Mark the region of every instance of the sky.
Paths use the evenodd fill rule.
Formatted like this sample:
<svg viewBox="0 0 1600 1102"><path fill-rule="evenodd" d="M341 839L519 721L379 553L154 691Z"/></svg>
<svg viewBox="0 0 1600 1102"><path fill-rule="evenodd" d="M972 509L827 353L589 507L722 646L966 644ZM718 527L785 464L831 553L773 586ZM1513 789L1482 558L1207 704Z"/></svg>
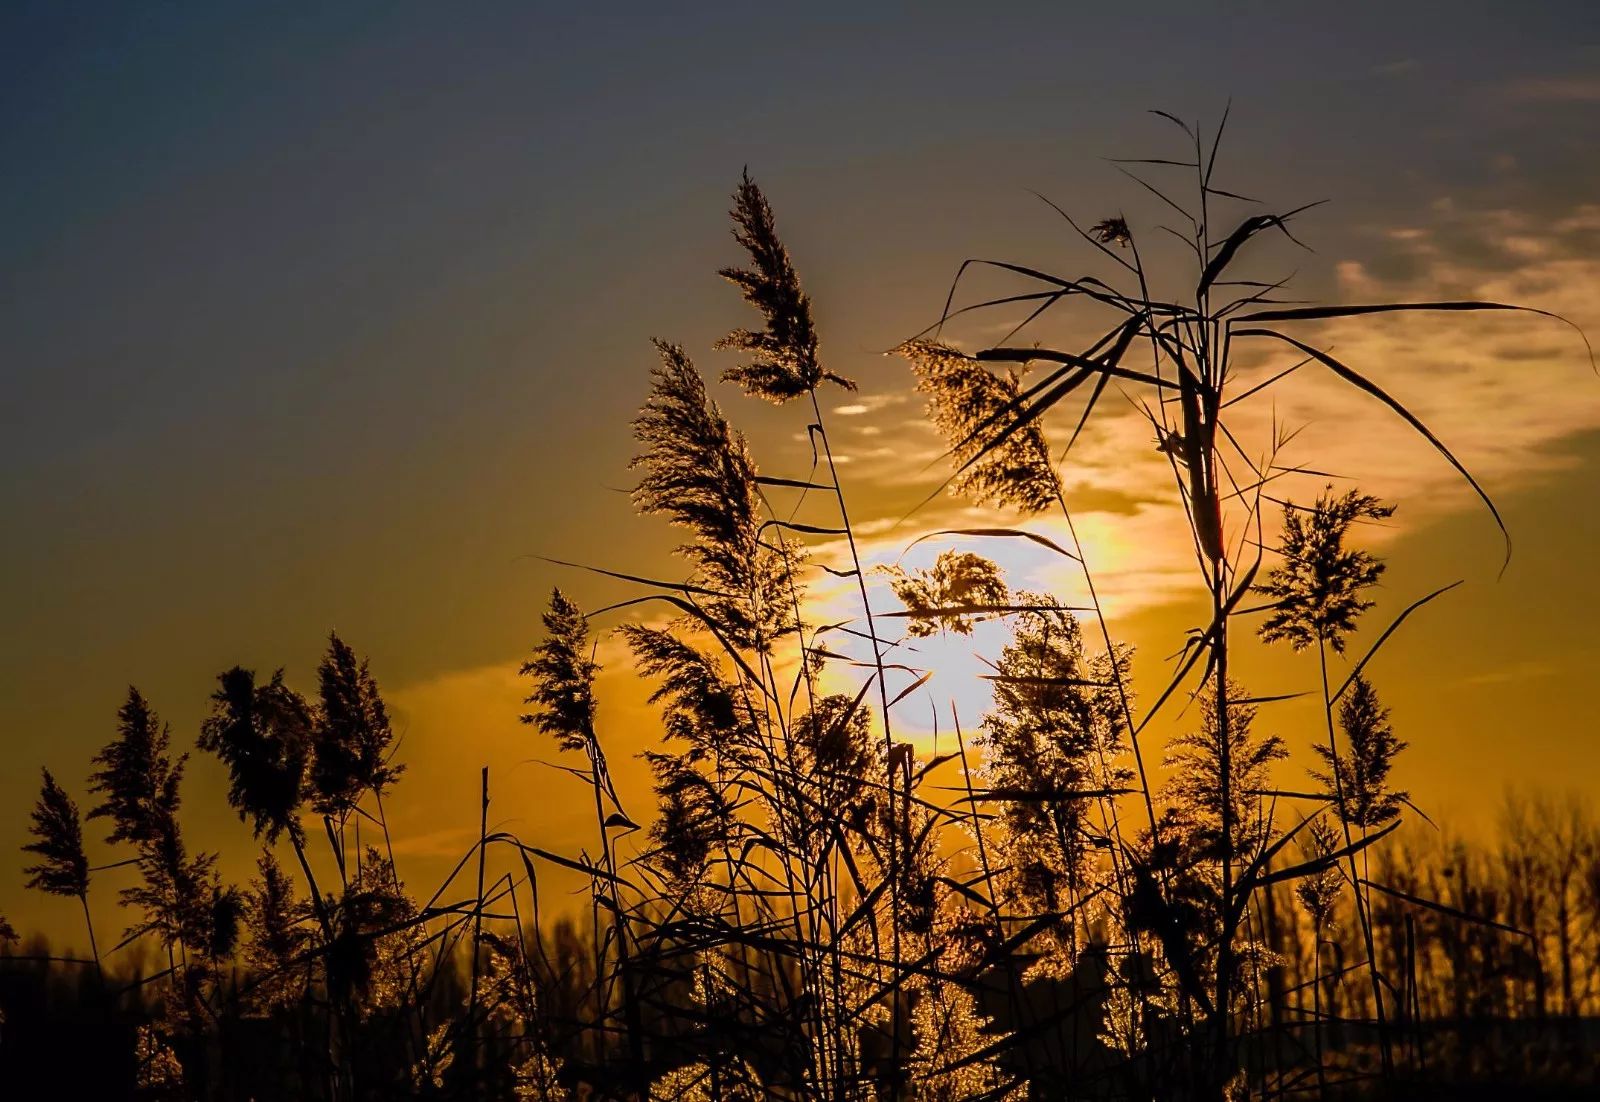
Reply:
<svg viewBox="0 0 1600 1102"><path fill-rule="evenodd" d="M631 513L628 421L646 393L652 336L681 341L712 375L730 362L709 346L747 316L715 269L739 259L725 229L726 198L746 165L767 190L816 307L827 363L862 388L827 398L844 479L871 563L895 562L917 537L967 516L946 498L901 521L943 477L904 363L881 354L935 319L961 259L986 255L1076 274L1098 263L1034 192L1093 222L1120 211L1136 226L1160 222L1160 207L1105 158L1180 154L1156 107L1214 126L1231 100L1218 180L1279 210L1327 199L1298 224L1310 252L1268 242L1249 263L1321 301L1486 296L1553 310L1600 335L1600 14L1580 3L1380 4L908 5L8 5L0 19L0 226L10 257L0 277L4 542L0 540L0 721L10 764L0 777L0 852L21 844L42 765L78 795L131 682L191 745L217 673L235 663L286 674L307 692L330 629L368 656L396 715L409 772L391 808L402 875L430 891L473 839L480 766L490 764L494 820L562 853L588 842L581 801L518 716L527 689L516 676L554 582L592 606L626 595L620 585L548 565L540 555L653 575L670 570L671 532ZM1240 419L1258 446L1278 423L1304 428L1293 455L1400 504L1371 545L1391 562L1374 625L1440 584L1465 582L1410 623L1373 667L1410 749L1400 778L1437 819L1487 822L1508 783L1600 789L1591 691L1600 582L1591 567L1600 461L1600 385L1574 332L1552 321L1456 318L1319 330L1345 360L1367 368L1451 444L1501 506L1516 545L1509 568L1495 526L1438 456L1348 389L1303 373ZM1150 685L1199 615L1168 472L1125 402L1094 424L1063 475L1117 636L1140 647L1135 677ZM649 802L636 754L659 737L617 651L609 659L602 719L625 799ZM195 755L184 820L236 880L249 875L254 844L226 806L220 769ZM804 469L803 418L718 390L770 474ZM23 892L18 874L0 877L0 911L22 926L73 921L70 906ZM1242 667L1262 693L1308 688L1315 669L1286 656L1246 651ZM1081 582L1047 561L1008 557L1016 581L1070 593ZM1291 742L1318 719L1290 706L1274 718ZM1094 319L1067 316L1039 339L1082 337ZM998 317L951 333L974 346L997 335ZM121 923L97 881L97 921Z"/></svg>

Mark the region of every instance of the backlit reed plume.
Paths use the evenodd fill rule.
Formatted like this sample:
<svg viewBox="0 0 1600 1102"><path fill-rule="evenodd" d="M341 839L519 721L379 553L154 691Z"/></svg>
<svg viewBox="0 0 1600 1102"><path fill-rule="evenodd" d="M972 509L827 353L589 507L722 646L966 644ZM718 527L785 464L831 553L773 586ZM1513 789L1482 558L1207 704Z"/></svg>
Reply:
<svg viewBox="0 0 1600 1102"><path fill-rule="evenodd" d="M23 869L28 878L26 887L54 895L80 898L87 892L89 881L89 867L84 848L81 821L77 805L47 769L42 771L43 781L38 799L31 813L30 835L34 839L21 848L37 857L38 863Z"/></svg>
<svg viewBox="0 0 1600 1102"><path fill-rule="evenodd" d="M366 792L382 799L404 768L388 761L393 735L387 710L369 666L336 634L330 634L328 648L318 668L320 703L311 730L310 786L314 811L342 819L350 814Z"/></svg>
<svg viewBox="0 0 1600 1102"><path fill-rule="evenodd" d="M302 697L284 683L281 669L267 684L258 686L254 672L235 666L218 676L220 687L212 696L212 714L203 722L198 746L217 755L230 772L229 802L254 831L271 843L286 830L294 837L301 833L297 816L303 799L314 721L312 709Z"/></svg>
<svg viewBox="0 0 1600 1102"><path fill-rule="evenodd" d="M1008 597L1008 589L999 569L991 560L970 552L942 551L931 568L907 573L897 565L883 568L890 576L893 593L906 607L908 616L907 633L913 637L926 637L945 632L970 636L975 623L1002 610Z"/></svg>
<svg viewBox="0 0 1600 1102"><path fill-rule="evenodd" d="M1112 661L1107 655L1087 655L1078 619L1041 595L1023 594L1017 603L1041 606L1015 616L1012 635L995 665L993 709L983 719L980 739L985 783L1000 799L1000 830L993 841L1008 903L1025 912L1067 911L1088 885L1094 836L1093 814L1097 801L1113 797L1132 777L1119 762L1125 733L1120 704L1114 693ZM1115 658L1125 676L1132 652L1122 648Z"/></svg>
<svg viewBox="0 0 1600 1102"><path fill-rule="evenodd" d="M1389 777L1394 760L1407 744L1396 736L1389 721L1389 709L1381 704L1372 685L1364 676L1357 674L1340 700L1338 715L1339 725L1344 737L1344 752L1336 759L1328 746L1317 744L1312 747L1323 762L1323 770L1313 772L1314 778L1323 783L1330 794L1343 793L1339 803L1350 824L1368 829L1380 826L1396 817L1408 799L1408 793L1390 788ZM1338 769L1339 777L1336 784L1331 774Z"/></svg>
<svg viewBox="0 0 1600 1102"><path fill-rule="evenodd" d="M1286 509L1280 547L1283 563L1273 569L1257 589L1277 602L1259 631L1263 641L1286 640L1298 651L1324 640L1341 654L1360 614L1373 606L1363 592L1379 580L1385 565L1369 553L1344 545L1352 525L1361 520L1385 520L1394 514L1394 508L1353 490L1335 497L1330 486L1309 510L1291 505Z"/></svg>
<svg viewBox="0 0 1600 1102"><path fill-rule="evenodd" d="M749 754L758 736L758 718L744 689L726 677L714 659L668 631L626 624L620 630L638 664L639 672L657 682L649 702L660 705L666 738L679 741L691 762L724 758L732 762Z"/></svg>
<svg viewBox="0 0 1600 1102"><path fill-rule="evenodd" d="M594 739L595 704L593 690L594 679L600 668L590 657L587 619L573 602L556 588L542 619L547 637L534 648L534 656L520 667L518 674L534 678L535 688L525 703L535 706L535 710L520 717L523 723L532 725L556 739L562 750L584 751Z"/></svg>
<svg viewBox="0 0 1600 1102"><path fill-rule="evenodd" d="M89 866L84 848L81 819L77 805L46 769L42 771L43 781L39 798L31 814L30 833L34 840L21 848L39 858L38 863L23 869L28 878L25 887L54 895L77 898L80 903L93 957L98 968L100 959L88 906Z"/></svg>
<svg viewBox="0 0 1600 1102"><path fill-rule="evenodd" d="M249 934L245 961L258 978L250 996L257 1006L267 1009L286 1007L308 994L313 973L310 961L301 959L312 944L313 934L307 925L311 917L310 907L297 897L290 877L281 868L269 849L264 849L257 862L258 876L253 880L246 897L246 922Z"/></svg>
<svg viewBox="0 0 1600 1102"><path fill-rule="evenodd" d="M1272 827L1261 791L1270 788L1271 764L1289 756L1283 740L1276 734L1258 737L1253 730L1258 710L1242 686L1229 681L1225 722L1221 702L1210 686L1202 691L1198 698L1199 725L1173 738L1163 764L1170 773L1163 791L1171 809L1165 824L1174 828L1170 834L1182 838L1191 856L1208 861L1220 860L1225 853L1232 861L1247 860L1259 853L1271 836ZM1231 783L1224 785L1222 764L1226 752ZM1223 732L1228 740L1224 751Z"/></svg>
<svg viewBox="0 0 1600 1102"><path fill-rule="evenodd" d="M113 824L106 842L150 842L159 832L161 818L168 813L168 804L174 803L187 755L172 760L170 753L170 731L136 688L129 686L128 697L118 713L117 737L103 748L93 760L101 767L91 776L90 790L102 799L88 814L89 819L109 817Z"/></svg>
<svg viewBox="0 0 1600 1102"><path fill-rule="evenodd" d="M362 1018L399 1008L416 978L416 951L427 935L416 922L417 909L386 856L373 847L368 847L332 915L333 935L326 957L327 979L336 1001L351 1006Z"/></svg>
<svg viewBox="0 0 1600 1102"><path fill-rule="evenodd" d="M1000 375L946 344L914 339L896 350L910 362L918 379L917 390L927 396L929 418L949 444L957 470L950 483L950 491L979 503L1014 507L1032 514L1057 503L1059 482L1037 419L1024 420L1018 411L1021 388L1020 376L1011 369Z"/></svg>
<svg viewBox="0 0 1600 1102"><path fill-rule="evenodd" d="M824 816L837 817L859 831L865 826L865 813L878 802L885 775L881 758L882 742L872 736L869 710L858 700L841 693L819 698L793 725L792 740L798 756L797 772L805 782L811 802L802 810L802 818L819 823Z"/></svg>
<svg viewBox="0 0 1600 1102"><path fill-rule="evenodd" d="M693 535L678 551L695 566L695 595L705 615L703 622L735 646L766 652L777 635L794 624L794 608L789 579L795 552L763 537L755 465L743 435L734 431L707 393L700 374L679 346L657 341L661 364L652 371L652 393L634 423L635 436L645 448L632 464L644 472L632 498L644 513L663 516Z"/></svg>
<svg viewBox="0 0 1600 1102"><path fill-rule="evenodd" d="M649 856L664 872L669 883L678 893L687 893L702 879L712 858L731 838L732 810L712 780L678 755L646 751L645 756L654 773L658 816L649 833L654 846Z"/></svg>
<svg viewBox="0 0 1600 1102"><path fill-rule="evenodd" d="M187 755L171 756L170 730L136 688L130 687L126 701L118 711L117 735L93 759L101 767L91 776L91 791L102 798L88 817L107 817L113 821L108 843L127 842L135 846L140 882L120 890L120 905L140 913L127 933L131 937L153 932L166 948L193 947L198 962L206 947L228 940L226 927L231 901L218 895L222 890L215 871L215 854L189 854L177 816ZM223 903L218 914L212 904Z"/></svg>
<svg viewBox="0 0 1600 1102"><path fill-rule="evenodd" d="M751 268L722 268L719 273L739 288L746 301L762 315L766 323L761 332L738 328L718 342L717 348L737 350L751 357L747 362L724 371L723 380L739 384L748 394L779 404L812 392L824 380L854 391L854 382L821 368L818 358L818 344L809 297L803 291L786 249L777 234L773 213L763 193L745 172L737 189L730 214L734 222L733 236L750 256Z"/></svg>
<svg viewBox="0 0 1600 1102"><path fill-rule="evenodd" d="M1322 963L1324 944L1329 934L1336 929L1336 908L1341 893L1343 877L1334 858L1339 842L1335 828L1319 815L1307 825L1299 846L1307 861L1318 863L1319 869L1297 881L1294 886L1295 898L1312 924L1312 1032L1319 1091L1325 1098L1327 1091L1324 1051L1324 1027L1322 1011Z"/></svg>
<svg viewBox="0 0 1600 1102"><path fill-rule="evenodd" d="M1342 888L1343 878L1336 861L1330 859L1340 845L1335 829L1328 821L1320 816L1311 820L1301 837L1300 848L1306 860L1319 862L1320 866L1317 871L1298 880L1293 887L1295 897L1319 937L1334 923L1335 910Z"/></svg>

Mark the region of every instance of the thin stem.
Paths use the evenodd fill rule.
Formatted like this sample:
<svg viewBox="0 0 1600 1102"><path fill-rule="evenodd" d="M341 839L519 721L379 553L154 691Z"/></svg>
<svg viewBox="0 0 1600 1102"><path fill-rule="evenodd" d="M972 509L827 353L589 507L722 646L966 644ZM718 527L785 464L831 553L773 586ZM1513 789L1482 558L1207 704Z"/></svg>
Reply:
<svg viewBox="0 0 1600 1102"><path fill-rule="evenodd" d="M1385 1076L1392 1075L1392 1058L1388 1038L1381 979L1379 974L1368 908L1353 849L1354 841L1341 776L1328 674L1325 638L1319 634L1318 644L1319 664L1330 757L1330 772L1333 778L1337 808L1346 844L1348 864L1358 919L1362 930L1379 1036L1380 1052Z"/></svg>

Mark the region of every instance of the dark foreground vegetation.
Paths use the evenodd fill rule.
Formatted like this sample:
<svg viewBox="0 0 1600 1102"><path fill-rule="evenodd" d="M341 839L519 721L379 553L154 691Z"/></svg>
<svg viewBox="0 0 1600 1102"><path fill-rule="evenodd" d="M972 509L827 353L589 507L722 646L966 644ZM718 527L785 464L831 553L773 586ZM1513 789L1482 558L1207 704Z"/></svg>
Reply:
<svg viewBox="0 0 1600 1102"><path fill-rule="evenodd" d="M1178 300L1162 298L1140 248L1161 231L1115 215L1076 232L1107 276L1073 279L985 260L1020 286L967 312L1021 311L1018 329L1067 306L1106 325L1089 345L1065 352L1016 337L969 355L930 331L900 346L953 459L952 492L997 511L993 524L958 532L931 570L891 573L896 607L868 604L868 579L817 392L854 385L823 366L811 308L761 192L744 178L731 212L748 267L725 269L760 323L721 342L740 359L722 378L795 414L814 456L809 469L762 475L682 347L663 341L639 418L636 507L683 530L687 581L620 576L638 595L588 615L556 591L527 675L530 736L555 741L594 812L592 849L564 854L489 827L486 770L483 832L450 879L425 898L399 879L383 804L403 776L382 698L364 660L334 636L310 693L239 667L223 672L196 746L228 767L231 803L264 845L253 882L227 885L178 817L186 756L145 698L132 689L88 780L87 815L48 772L34 814L29 887L85 902L92 882L82 831L101 828L139 878L120 898L130 925L113 944L90 928L91 957L70 961L0 928L0 1075L20 1096L174 1099L1136 1099L1568 1097L1600 1090L1600 825L1584 804L1509 800L1495 841L1468 845L1423 822L1400 785L1406 759L1368 662L1403 623L1451 587L1420 594L1392 624L1362 625L1384 564L1361 546L1362 525L1391 516L1392 506L1281 459L1289 433L1248 448L1228 428L1233 403L1262 399L1290 370L1327 371L1408 422L1495 508L1442 442L1375 382L1315 343L1315 322L1370 314L1517 310L1482 301L1315 307L1279 301L1277 284L1235 270L1261 236L1289 237L1293 214L1229 214L1245 201L1212 184L1217 139L1171 119L1185 134L1181 155L1156 164L1182 191L1149 185L1191 257ZM1058 473L1106 397L1138 401L1174 482L1208 608L1159 683L1134 696L1131 653L1106 622ZM662 716L652 811L612 786L594 694L597 636L589 617L636 617L616 627ZM1265 718L1280 698L1252 693L1229 669L1237 638L1249 634L1300 653L1323 700L1312 760L1293 764ZM916 641L1001 619L1011 635L989 662L994 704L970 730L917 658ZM969 541L1027 541L1075 570L1074 599L1017 590ZM907 701L944 707L959 753L929 758L895 730ZM537 875L552 864L587 878L591 903L580 915L542 915ZM824 620L810 594L819 578L847 586L856 611ZM1152 746L1155 715L1183 732ZM1015 516L1048 516L1048 535ZM517 873L488 873L508 853Z"/></svg>

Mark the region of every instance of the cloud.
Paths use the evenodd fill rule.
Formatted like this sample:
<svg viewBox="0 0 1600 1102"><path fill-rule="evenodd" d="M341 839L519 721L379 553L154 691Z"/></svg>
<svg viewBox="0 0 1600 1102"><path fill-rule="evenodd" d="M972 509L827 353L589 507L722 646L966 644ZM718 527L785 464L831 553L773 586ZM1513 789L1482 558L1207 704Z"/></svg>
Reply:
<svg viewBox="0 0 1600 1102"><path fill-rule="evenodd" d="M1366 374L1426 423L1496 498L1570 463L1556 445L1574 435L1600 426L1600 391L1578 334L1559 321L1533 315L1454 313L1293 324L1293 334ZM1336 303L1471 299L1523 304L1562 315L1589 332L1600 333L1600 205L1589 204L1545 214L1455 200L1439 201L1422 221L1373 228L1333 261ZM1236 485L1247 486L1256 479L1249 465L1280 467L1269 493L1305 501L1335 475L1401 506L1396 523L1367 532L1378 547L1443 514L1483 508L1449 463L1390 409L1320 366L1313 363L1230 410L1230 429L1248 457L1228 445L1223 458ZM1155 449L1148 418L1115 388L1106 394L1063 469L1066 497L1108 615L1119 616L1193 597L1197 588L1194 556L1171 465ZM883 488L914 486L927 494L948 474L942 444L916 410L885 424L894 447L859 452L847 485L857 518L870 520ZM878 531L858 525L858 549L868 566L897 561L918 538L941 529L1010 523L941 496L903 523ZM1086 596L1082 569L1036 544L972 539L972 549L1000 557L1017 586L1050 590L1070 602ZM1260 341L1237 344L1235 395L1296 362L1292 347ZM1047 514L1015 522L1070 549L1072 534L1060 515ZM1054 410L1047 433L1058 446L1073 432L1079 408ZM945 537L916 544L907 565L919 565L959 538ZM1245 537L1243 511L1234 507L1226 527L1235 542ZM839 588L837 614L847 615L852 585ZM896 607L883 586L874 589L874 606ZM1284 475L1280 469L1297 466L1324 473ZM1301 429L1279 453L1272 446ZM1486 515L1484 539L1495 539Z"/></svg>
<svg viewBox="0 0 1600 1102"><path fill-rule="evenodd" d="M1389 77L1404 75L1418 71L1421 67L1421 62L1414 58L1403 58L1380 64L1371 69L1374 75Z"/></svg>
<svg viewBox="0 0 1600 1102"><path fill-rule="evenodd" d="M891 407L903 404L911 400L911 395L904 392L887 392L874 394L857 394L849 403L833 407L831 412L839 416L858 417L878 412Z"/></svg>
<svg viewBox="0 0 1600 1102"><path fill-rule="evenodd" d="M1534 679L1551 677L1563 672L1563 665L1550 661L1522 660L1458 679L1457 684L1465 686L1481 686L1514 683L1521 684Z"/></svg>
<svg viewBox="0 0 1600 1102"><path fill-rule="evenodd" d="M1505 95L1510 101L1520 103L1600 103L1600 77L1584 75L1529 78L1513 82L1505 87Z"/></svg>

